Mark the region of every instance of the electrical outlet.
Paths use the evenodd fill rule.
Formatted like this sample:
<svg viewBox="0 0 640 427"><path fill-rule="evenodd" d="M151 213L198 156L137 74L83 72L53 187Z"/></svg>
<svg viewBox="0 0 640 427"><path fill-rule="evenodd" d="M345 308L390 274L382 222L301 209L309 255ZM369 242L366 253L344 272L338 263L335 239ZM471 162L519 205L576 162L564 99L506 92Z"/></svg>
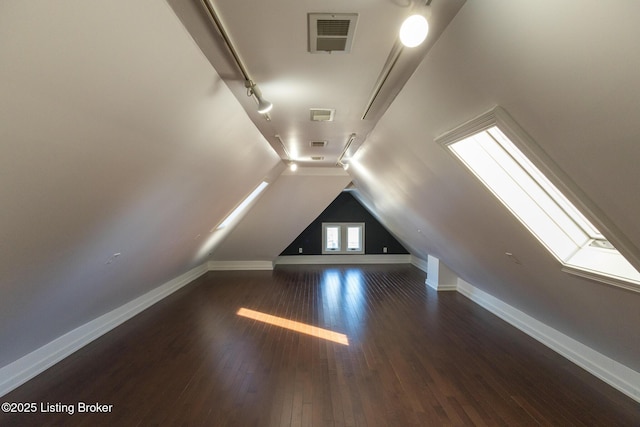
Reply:
<svg viewBox="0 0 640 427"><path fill-rule="evenodd" d="M298 248L298 253L301 254L303 253L303 248L301 247Z"/></svg>
<svg viewBox="0 0 640 427"><path fill-rule="evenodd" d="M383 253L387 253L388 250L387 247L383 247Z"/></svg>

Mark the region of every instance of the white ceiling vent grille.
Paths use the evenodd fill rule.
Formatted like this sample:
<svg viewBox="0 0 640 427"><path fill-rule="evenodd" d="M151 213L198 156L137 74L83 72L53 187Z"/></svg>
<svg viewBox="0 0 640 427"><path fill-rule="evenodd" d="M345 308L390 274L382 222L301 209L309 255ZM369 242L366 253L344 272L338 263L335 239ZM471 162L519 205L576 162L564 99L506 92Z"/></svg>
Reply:
<svg viewBox="0 0 640 427"><path fill-rule="evenodd" d="M312 155L311 160L316 161L320 161L324 160L324 156L313 156Z"/></svg>
<svg viewBox="0 0 640 427"><path fill-rule="evenodd" d="M310 121L334 121L335 109L331 109L312 108L310 111Z"/></svg>
<svg viewBox="0 0 640 427"><path fill-rule="evenodd" d="M327 142L328 141L312 141L311 140L310 145L312 148L323 148L326 146Z"/></svg>
<svg viewBox="0 0 640 427"><path fill-rule="evenodd" d="M358 16L357 14L308 13L309 47L309 52L314 53L328 53L337 52L350 53Z"/></svg>

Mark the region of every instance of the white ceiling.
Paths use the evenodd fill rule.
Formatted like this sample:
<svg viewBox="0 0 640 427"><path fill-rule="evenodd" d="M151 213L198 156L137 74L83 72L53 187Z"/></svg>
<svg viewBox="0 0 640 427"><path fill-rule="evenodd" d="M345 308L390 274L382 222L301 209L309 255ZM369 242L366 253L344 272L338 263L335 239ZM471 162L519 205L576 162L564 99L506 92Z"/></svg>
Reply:
<svg viewBox="0 0 640 427"><path fill-rule="evenodd" d="M640 259L639 125L640 89L639 79L640 1L538 0L433 1L433 31L420 58L403 54L401 64L418 68L394 76L380 113L373 120L359 120L377 79L393 47L397 28L408 7L406 0L333 2L292 1L214 1L251 76L275 106L269 123L256 113L235 67L198 1L26 2L17 0L0 2L0 262L0 367L206 261L208 254L223 259L272 260L350 180L358 196L416 257L437 256L467 282L640 373L640 294L570 276L484 188L435 142L434 138L497 105L503 106L569 177L614 231L613 240L626 240L630 255ZM310 55L306 50L306 13L319 11L354 12L360 15L352 54ZM327 178L313 174L285 175L276 134L305 157L309 140L327 139L326 166L332 168L350 133L358 134L348 174ZM272 183L251 210L223 240L210 247L212 228L264 179ZM308 108L336 108L335 123L309 123ZM515 254L522 264L512 264L504 252Z"/></svg>
<svg viewBox="0 0 640 427"><path fill-rule="evenodd" d="M252 80L258 84L264 97L274 104L268 120L255 112L256 103L247 97L242 73L228 54L228 49L201 0L169 0L169 2L210 61L241 102L256 125L284 160L294 160L305 166L335 166L351 134L357 134L345 157L349 158L365 140L382 113L448 24L465 0L448 0L433 3L429 39L419 48L401 48L397 38L398 27L414 6L411 1L367 0L350 1L330 0L321 2L279 0L266 2L246 0L209 2L239 58ZM311 54L308 47L308 13L354 13L359 16L350 53ZM387 80L372 111L366 120L361 120L377 88L377 84L388 60L395 51L402 51L391 74ZM331 122L311 122L309 111L313 108L335 109L335 119ZM327 141L326 147L321 149L310 147L311 141ZM311 161L310 156L324 156L324 161ZM276 135L280 137L285 146L285 151Z"/></svg>

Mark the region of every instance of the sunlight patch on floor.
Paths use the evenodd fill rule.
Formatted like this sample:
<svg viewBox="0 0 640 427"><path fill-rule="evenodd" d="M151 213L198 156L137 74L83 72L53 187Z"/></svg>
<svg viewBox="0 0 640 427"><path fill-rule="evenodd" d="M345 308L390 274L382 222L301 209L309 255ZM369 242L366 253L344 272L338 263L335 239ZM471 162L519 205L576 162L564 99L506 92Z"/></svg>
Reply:
<svg viewBox="0 0 640 427"><path fill-rule="evenodd" d="M237 313L237 315L248 318L280 327L319 338L332 341L344 345L349 345L348 339L346 335L310 325L267 314L244 308L240 308Z"/></svg>

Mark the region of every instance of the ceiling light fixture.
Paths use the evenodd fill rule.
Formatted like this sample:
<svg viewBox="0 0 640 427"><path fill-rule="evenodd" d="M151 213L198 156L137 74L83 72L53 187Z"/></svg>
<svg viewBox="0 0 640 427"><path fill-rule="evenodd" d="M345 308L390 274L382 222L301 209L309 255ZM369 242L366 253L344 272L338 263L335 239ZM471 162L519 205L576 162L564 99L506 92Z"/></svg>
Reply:
<svg viewBox="0 0 640 427"><path fill-rule="evenodd" d="M264 99L260 90L257 86L251 79L247 70L232 42L228 33L224 27L221 20L212 3L211 0L202 0L203 4L207 10L208 14L221 36L228 50L237 66L245 81L248 96L254 96L258 104L258 112L264 115L269 122L270 118L267 114L273 107L272 103Z"/></svg>
<svg viewBox="0 0 640 427"><path fill-rule="evenodd" d="M245 86L247 89L247 96L254 96L258 104L258 112L261 114L265 114L269 112L273 108L273 104L262 97L262 93L258 87L254 82L250 80L245 80Z"/></svg>
<svg viewBox="0 0 640 427"><path fill-rule="evenodd" d="M404 46L411 48L420 45L427 37L429 26L426 16L428 15L428 6L430 2L429 0L426 5L415 10L413 14L405 19L400 29L399 36L400 40Z"/></svg>
<svg viewBox="0 0 640 427"><path fill-rule="evenodd" d="M293 158L289 152L282 138L279 134L274 135L274 136L280 143L285 155L289 160L293 160Z"/></svg>
<svg viewBox="0 0 640 427"><path fill-rule="evenodd" d="M284 152L285 155L289 161L287 163L288 166L291 171L294 172L298 169L298 165L294 162L294 157L292 157L280 135L276 134L275 137L280 143Z"/></svg>
<svg viewBox="0 0 640 427"><path fill-rule="evenodd" d="M342 167L346 170L348 169L348 165L344 162L343 161L344 156L346 155L351 145L355 139L356 137L356 133L351 133L353 134L350 134L349 138L342 152L337 161L337 165Z"/></svg>

